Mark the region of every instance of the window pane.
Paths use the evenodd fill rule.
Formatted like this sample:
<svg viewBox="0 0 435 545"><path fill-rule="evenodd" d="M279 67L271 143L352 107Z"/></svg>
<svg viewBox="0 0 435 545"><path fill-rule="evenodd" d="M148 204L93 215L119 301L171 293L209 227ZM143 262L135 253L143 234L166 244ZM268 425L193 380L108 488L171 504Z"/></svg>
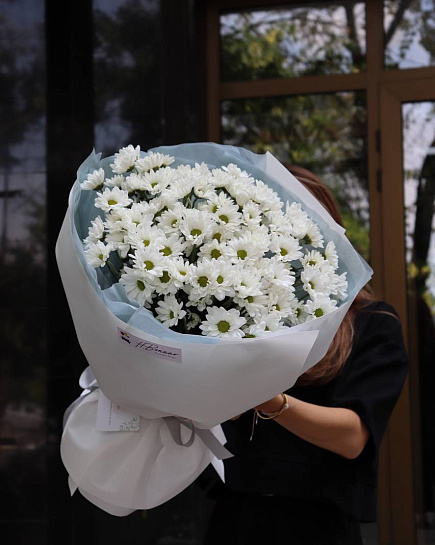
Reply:
<svg viewBox="0 0 435 545"><path fill-rule="evenodd" d="M0 305L0 487L4 494L0 531L2 538L12 543L44 543L46 535L46 465L47 461L46 390L47 347L46 342L46 253L45 212L46 206L45 91L44 0L17 0L13 2L3 2L0 23L0 256L2 294Z"/></svg>
<svg viewBox="0 0 435 545"><path fill-rule="evenodd" d="M365 3L336 3L325 6L288 7L280 9L267 10L255 10L225 14L220 17L221 53L221 81L254 80L258 79L358 72L365 69L366 55L365 34Z"/></svg>
<svg viewBox="0 0 435 545"><path fill-rule="evenodd" d="M323 179L333 192L340 207L347 234L354 245L365 258L369 259L369 213L367 179L366 140L366 118L365 93L348 93L304 95L293 97L230 100L222 103L222 143L245 147L257 153L269 151L283 163L299 165L311 171Z"/></svg>
<svg viewBox="0 0 435 545"><path fill-rule="evenodd" d="M159 145L161 136L161 122L160 85L161 69L159 53L160 43L160 2L156 0L142 1L132 1L118 0L110 2L103 0L93 0L95 26L94 75L96 116L95 137L95 148L107 155L111 155L120 148L128 144L140 144L143 149Z"/></svg>
<svg viewBox="0 0 435 545"><path fill-rule="evenodd" d="M414 410L413 421L416 496L417 522L422 545L432 543L435 536L434 518L435 470L435 375L433 365L435 350L435 218L433 211L435 192L435 102L405 103L402 110L404 133L403 135L406 254L408 277L408 314L410 369L410 379Z"/></svg>
<svg viewBox="0 0 435 545"><path fill-rule="evenodd" d="M414 68L435 65L435 0L410 0L406 2L399 0L385 0L384 5L385 56L385 68Z"/></svg>
<svg viewBox="0 0 435 545"><path fill-rule="evenodd" d="M111 155L120 148L128 144L140 145L143 150L162 145L167 145L196 140L195 67L193 2L165 2L154 0L93 0L94 40L94 64L95 128L95 148L107 155Z"/></svg>

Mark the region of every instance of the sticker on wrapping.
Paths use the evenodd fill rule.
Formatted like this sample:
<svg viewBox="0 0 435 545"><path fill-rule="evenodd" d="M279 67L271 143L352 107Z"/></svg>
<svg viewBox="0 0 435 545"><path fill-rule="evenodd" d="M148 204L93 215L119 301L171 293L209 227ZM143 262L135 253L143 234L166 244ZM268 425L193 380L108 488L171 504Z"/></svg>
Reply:
<svg viewBox="0 0 435 545"><path fill-rule="evenodd" d="M97 431L138 431L139 427L140 417L124 410L106 397L100 389L99 394L97 412L96 427Z"/></svg>
<svg viewBox="0 0 435 545"><path fill-rule="evenodd" d="M151 342L137 337L119 328L118 329L119 337L120 341L133 348L142 352L145 352L157 357L171 361L181 363L182 359L182 350L177 348L167 346Z"/></svg>

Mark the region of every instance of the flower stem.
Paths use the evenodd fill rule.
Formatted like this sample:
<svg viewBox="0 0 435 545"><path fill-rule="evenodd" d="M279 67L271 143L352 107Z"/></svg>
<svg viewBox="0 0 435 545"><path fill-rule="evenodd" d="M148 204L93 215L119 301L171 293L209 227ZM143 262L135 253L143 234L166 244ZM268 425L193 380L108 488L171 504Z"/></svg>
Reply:
<svg viewBox="0 0 435 545"><path fill-rule="evenodd" d="M118 270L110 260L109 259L106 263L111 273L118 282L121 276L120 272Z"/></svg>

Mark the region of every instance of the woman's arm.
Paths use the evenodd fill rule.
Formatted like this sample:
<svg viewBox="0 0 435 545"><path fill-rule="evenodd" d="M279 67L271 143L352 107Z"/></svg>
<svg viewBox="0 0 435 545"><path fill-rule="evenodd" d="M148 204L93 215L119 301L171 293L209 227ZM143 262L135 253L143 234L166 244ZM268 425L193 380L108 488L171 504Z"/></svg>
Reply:
<svg viewBox="0 0 435 545"><path fill-rule="evenodd" d="M351 409L319 406L305 402L291 396L287 396L290 407L273 420L299 437L317 446L331 451L348 459L356 459L361 453L369 438L369 431L357 413ZM255 408L262 412L271 414L280 410L283 401L282 395L277 396Z"/></svg>

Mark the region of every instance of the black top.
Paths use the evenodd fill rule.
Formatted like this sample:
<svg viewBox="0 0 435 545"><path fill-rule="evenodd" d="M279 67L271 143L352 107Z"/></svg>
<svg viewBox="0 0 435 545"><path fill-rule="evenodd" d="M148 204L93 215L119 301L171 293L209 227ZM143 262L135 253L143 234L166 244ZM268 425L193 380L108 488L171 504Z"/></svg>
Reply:
<svg viewBox="0 0 435 545"><path fill-rule="evenodd" d="M396 313L392 307L382 302L376 302L367 307L357 318L355 324L355 338L353 348L340 374L331 382L322 386L294 387L286 391L290 395L307 402L323 406L348 408L354 410L364 421L370 433L370 438L362 454L354 460L350 460L304 441L275 422L259 420L252 442L250 439L253 411L246 413L237 420L224 423L223 428L228 441L226 446L235 456L225 461L226 484L233 490L267 495L271 494L313 499L334 504L351 517L361 521L376 521L378 449L390 415L399 396L407 373L407 359L400 322L389 313Z"/></svg>

